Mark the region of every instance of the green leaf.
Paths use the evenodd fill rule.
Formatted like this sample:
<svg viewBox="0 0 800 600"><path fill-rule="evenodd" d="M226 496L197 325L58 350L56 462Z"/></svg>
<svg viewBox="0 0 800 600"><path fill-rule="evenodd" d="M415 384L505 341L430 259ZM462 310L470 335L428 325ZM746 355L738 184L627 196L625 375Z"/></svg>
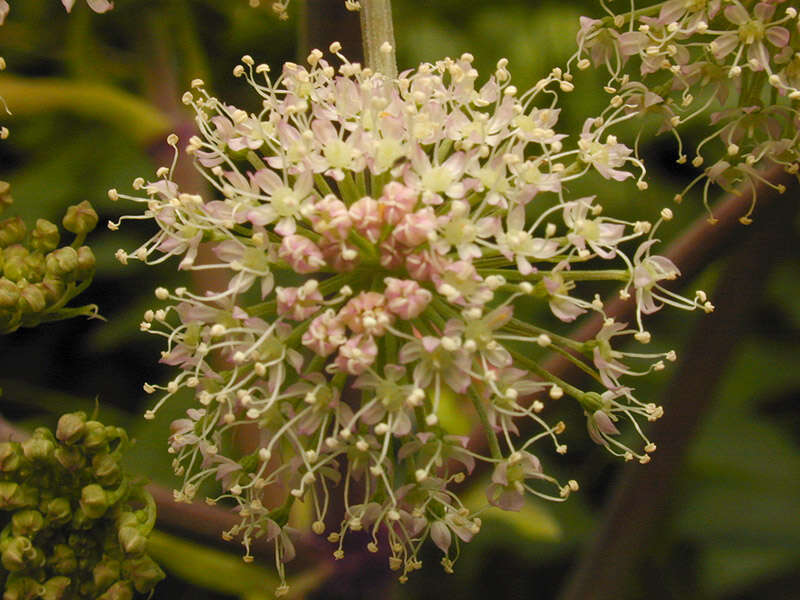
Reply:
<svg viewBox="0 0 800 600"><path fill-rule="evenodd" d="M4 97L13 114L20 115L28 115L57 110L67 110L83 116L107 122L124 131L134 139L141 143L147 143L167 134L171 125L167 117L148 103L118 89L100 83L53 78L29 78L7 75L2 75L0 79L0 96Z"/></svg>
<svg viewBox="0 0 800 600"><path fill-rule="evenodd" d="M166 571L196 585L219 593L236 595L245 600L268 600L272 598L274 589L280 585L280 580L274 571L259 565L246 563L238 556L209 548L156 530L151 533L148 544L148 552ZM327 568L322 567L288 579L290 590L288 598L300 598L309 591L315 589L328 574Z"/></svg>

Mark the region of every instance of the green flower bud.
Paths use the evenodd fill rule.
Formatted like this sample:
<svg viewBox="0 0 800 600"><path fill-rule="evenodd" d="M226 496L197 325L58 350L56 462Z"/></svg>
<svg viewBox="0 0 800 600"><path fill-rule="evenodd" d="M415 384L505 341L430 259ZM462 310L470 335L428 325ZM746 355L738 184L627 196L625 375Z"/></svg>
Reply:
<svg viewBox="0 0 800 600"><path fill-rule="evenodd" d="M86 429L83 444L85 448L94 450L104 445L107 441L106 427L101 423L97 421L87 421L85 425Z"/></svg>
<svg viewBox="0 0 800 600"><path fill-rule="evenodd" d="M53 223L45 219L37 219L35 228L31 234L31 241L30 245L34 249L44 253L50 252L58 247L60 240L60 234L57 226Z"/></svg>
<svg viewBox="0 0 800 600"><path fill-rule="evenodd" d="M108 495L106 491L98 484L89 484L81 490L80 506L83 511L89 518L96 519L102 517L105 513L109 506Z"/></svg>
<svg viewBox="0 0 800 600"><path fill-rule="evenodd" d="M93 230L98 222L98 216L91 205L88 201L84 201L79 204L69 207L63 219L62 223L65 229L70 232L76 234L85 234Z"/></svg>
<svg viewBox="0 0 800 600"><path fill-rule="evenodd" d="M103 594L96 599L99 600L132 600L133 596L133 591L129 582L125 581L119 581L114 584Z"/></svg>
<svg viewBox="0 0 800 600"><path fill-rule="evenodd" d="M120 528L118 534L118 538L120 546L125 553L136 555L144 553L147 546L147 538L140 531L137 527L126 526Z"/></svg>
<svg viewBox="0 0 800 600"><path fill-rule="evenodd" d="M14 217L0 221L0 247L5 248L14 244L18 244L24 240L27 230L24 222L21 217Z"/></svg>
<svg viewBox="0 0 800 600"><path fill-rule="evenodd" d="M56 438L60 441L68 445L73 445L80 441L84 434L86 429L86 415L82 412L77 412L73 413L67 413L61 416L58 422L56 432Z"/></svg>
<svg viewBox="0 0 800 600"><path fill-rule="evenodd" d="M17 259L23 259L27 257L30 253L27 247L21 244L17 243L9 246L3 249L4 261L7 261Z"/></svg>
<svg viewBox="0 0 800 600"><path fill-rule="evenodd" d="M165 578L165 574L157 564L147 555L137 557L123 561L123 571L133 582L135 589L141 593L145 593L151 590L160 581Z"/></svg>
<svg viewBox="0 0 800 600"><path fill-rule="evenodd" d="M36 550L28 537L18 536L9 540L5 547L0 558L2 565L7 571L14 572L20 571L33 565L29 564L36 555Z"/></svg>
<svg viewBox="0 0 800 600"><path fill-rule="evenodd" d="M46 439L32 437L22 442L22 449L26 458L32 461L47 461L52 459L55 448L55 444L51 441Z"/></svg>
<svg viewBox="0 0 800 600"><path fill-rule="evenodd" d="M43 586L44 590L39 593L42 600L60 600L68 598L67 591L70 585L71 581L69 578L62 576L56 576L58 577L53 577L46 581Z"/></svg>
<svg viewBox="0 0 800 600"><path fill-rule="evenodd" d="M25 277L28 281L37 282L41 281L45 274L45 258L43 254L39 252L32 252L24 260L24 264L26 271Z"/></svg>
<svg viewBox="0 0 800 600"><path fill-rule="evenodd" d="M63 280L46 276L40 284L39 284L47 300L48 304L54 304L62 298L66 289L66 285Z"/></svg>
<svg viewBox="0 0 800 600"><path fill-rule="evenodd" d="M120 562L105 555L102 560L93 570L93 581L97 591L105 590L115 582L119 581L121 567Z"/></svg>
<svg viewBox="0 0 800 600"><path fill-rule="evenodd" d="M39 597L41 591L42 592L43 586L33 579L29 577L12 576L8 578L3 596L3 600L33 600Z"/></svg>
<svg viewBox="0 0 800 600"><path fill-rule="evenodd" d="M95 256L92 250L87 246L82 246L77 249L78 259L78 268L76 272L76 279L81 281L92 276L94 272L96 264Z"/></svg>
<svg viewBox="0 0 800 600"><path fill-rule="evenodd" d="M26 485L20 485L14 482L0 482L0 510L11 510L38 505L38 493L36 489Z"/></svg>
<svg viewBox="0 0 800 600"><path fill-rule="evenodd" d="M50 526L60 526L69 522L72 517L72 512L69 500L65 498L52 498L42 508L47 521Z"/></svg>
<svg viewBox="0 0 800 600"><path fill-rule="evenodd" d="M78 567L78 560L75 551L66 544L57 544L53 549L51 554L47 562L49 567L55 572L62 575L69 575L76 571Z"/></svg>
<svg viewBox="0 0 800 600"><path fill-rule="evenodd" d="M92 459L92 471L95 478L102 486L112 486L118 482L120 474L120 467L116 459L112 456L108 454L99 454Z"/></svg>
<svg viewBox="0 0 800 600"><path fill-rule="evenodd" d="M19 306L24 314L34 314L42 312L46 307L46 299L43 290L35 284L27 283L20 288L20 296Z"/></svg>
<svg viewBox="0 0 800 600"><path fill-rule="evenodd" d="M10 184L5 181L0 181L0 214L2 214L6 208L12 204L13 200L10 194Z"/></svg>
<svg viewBox="0 0 800 600"><path fill-rule="evenodd" d="M26 278L28 272L28 268L26 264L25 257L16 253L10 256L4 255L3 272L4 277L14 282L18 282Z"/></svg>
<svg viewBox="0 0 800 600"><path fill-rule="evenodd" d="M22 461L22 446L17 442L0 442L0 472L8 473L16 471L19 468Z"/></svg>
<svg viewBox="0 0 800 600"><path fill-rule="evenodd" d="M3 277L0 280L0 309L15 309L18 305L20 298L20 294L19 289L15 283L7 278Z"/></svg>
<svg viewBox="0 0 800 600"><path fill-rule="evenodd" d="M76 471L84 466L86 462L84 455L79 448L62 446L56 449L54 456L61 466L69 471Z"/></svg>
<svg viewBox="0 0 800 600"><path fill-rule="evenodd" d="M65 246L49 253L46 258L46 272L49 277L72 280L78 267L78 254L76 250L69 246Z"/></svg>
<svg viewBox="0 0 800 600"><path fill-rule="evenodd" d="M45 519L38 510L30 509L15 512L11 520L13 536L26 536L30 538L43 528L45 524Z"/></svg>

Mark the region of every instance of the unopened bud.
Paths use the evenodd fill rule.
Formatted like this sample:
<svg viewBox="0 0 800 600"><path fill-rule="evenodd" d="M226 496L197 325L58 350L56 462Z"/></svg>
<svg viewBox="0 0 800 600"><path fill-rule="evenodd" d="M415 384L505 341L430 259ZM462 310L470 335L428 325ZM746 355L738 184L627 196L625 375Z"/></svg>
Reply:
<svg viewBox="0 0 800 600"><path fill-rule="evenodd" d="M142 534L138 528L129 526L120 527L118 534L118 540L123 551L127 554L132 554L136 555L141 554L145 551L147 544L147 538Z"/></svg>
<svg viewBox="0 0 800 600"><path fill-rule="evenodd" d="M12 309L17 307L20 299L20 294L19 289L15 283L4 277L0 278L0 310L5 309Z"/></svg>
<svg viewBox="0 0 800 600"><path fill-rule="evenodd" d="M120 471L119 463L110 454L99 454L92 459L92 472L97 481L102 485L109 486L116 484L119 479Z"/></svg>
<svg viewBox="0 0 800 600"><path fill-rule="evenodd" d="M80 507L89 518L98 519L104 515L109 506L108 494L99 484L88 484L81 491Z"/></svg>
<svg viewBox="0 0 800 600"><path fill-rule="evenodd" d="M45 461L51 459L56 446L52 441L35 436L25 440L22 444L22 449L25 456L28 460L35 461Z"/></svg>
<svg viewBox="0 0 800 600"><path fill-rule="evenodd" d="M85 424L85 429L83 443L86 448L94 450L105 444L108 438L106 431L106 427L101 423L97 421L87 421Z"/></svg>
<svg viewBox="0 0 800 600"><path fill-rule="evenodd" d="M53 223L45 219L40 219L36 220L36 225L34 229L31 233L31 247L43 253L47 253L57 248L60 241L60 234L57 226Z"/></svg>
<svg viewBox="0 0 800 600"><path fill-rule="evenodd" d="M98 215L88 201L84 201L77 205L70 206L67 211L62 221L63 227L68 231L77 235L85 235L94 229L98 222Z"/></svg>
<svg viewBox="0 0 800 600"><path fill-rule="evenodd" d="M105 557L103 561L93 568L92 574L94 586L98 589L106 589L120 579L120 562L116 560L112 560Z"/></svg>
<svg viewBox="0 0 800 600"><path fill-rule="evenodd" d="M76 471L84 466L86 461L84 456L78 448L61 447L56 449L54 456L61 466L69 471Z"/></svg>
<svg viewBox="0 0 800 600"><path fill-rule="evenodd" d="M35 284L26 284L20 290L20 295L19 308L26 314L34 314L42 312L47 307L46 297L43 289L39 286Z"/></svg>
<svg viewBox="0 0 800 600"><path fill-rule="evenodd" d="M148 556L145 555L137 558L124 561L123 568L133 582L135 589L140 593L146 593L153 589L154 586L166 576L158 565Z"/></svg>
<svg viewBox="0 0 800 600"><path fill-rule="evenodd" d="M5 547L0 558L2 565L7 571L14 572L21 571L29 567L33 567L33 563L37 556L37 551L28 538L21 536L17 536L5 543Z"/></svg>
<svg viewBox="0 0 800 600"><path fill-rule="evenodd" d="M29 577L15 577L9 579L6 583L5 591L3 596L3 600L28 600L39 597L42 587L37 581Z"/></svg>
<svg viewBox="0 0 800 600"><path fill-rule="evenodd" d="M104 593L96 599L99 600L133 600L134 594L130 584L128 581L117 581Z"/></svg>
<svg viewBox="0 0 800 600"><path fill-rule="evenodd" d="M60 441L68 445L74 444L81 440L86 430L86 415L81 412L63 414L58 422L56 432L56 438Z"/></svg>
<svg viewBox="0 0 800 600"><path fill-rule="evenodd" d="M17 442L0 442L0 472L9 473L17 470L21 464L22 450L21 445Z"/></svg>
<svg viewBox="0 0 800 600"><path fill-rule="evenodd" d="M0 222L0 247L5 248L11 245L19 243L24 240L27 230L24 222L21 217L13 217Z"/></svg>
<svg viewBox="0 0 800 600"><path fill-rule="evenodd" d="M71 520L72 514L70 501L66 498L53 498L46 503L43 508L46 519L50 526L59 526L67 523Z"/></svg>
<svg viewBox="0 0 800 600"><path fill-rule="evenodd" d="M92 250L86 246L80 246L77 251L77 269L75 273L75 277L79 282L86 279L93 275L96 264L95 256Z"/></svg>
<svg viewBox="0 0 800 600"><path fill-rule="evenodd" d="M76 250L69 246L65 246L49 253L46 258L46 273L52 277L72 280L78 267L78 255Z"/></svg>
<svg viewBox="0 0 800 600"><path fill-rule="evenodd" d="M40 512L32 509L15 512L11 519L12 531L13 535L18 536L24 536L30 538L44 527L45 523L44 518Z"/></svg>
<svg viewBox="0 0 800 600"><path fill-rule="evenodd" d="M48 579L43 585L39 597L43 600L63 600L68 598L67 591L71 582L70 578L63 576L58 576Z"/></svg>

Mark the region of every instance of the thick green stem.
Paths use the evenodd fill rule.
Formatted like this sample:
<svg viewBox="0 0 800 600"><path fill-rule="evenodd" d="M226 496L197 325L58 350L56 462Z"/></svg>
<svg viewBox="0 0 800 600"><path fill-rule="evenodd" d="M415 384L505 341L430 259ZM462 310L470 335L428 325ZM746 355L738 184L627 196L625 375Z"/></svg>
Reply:
<svg viewBox="0 0 800 600"><path fill-rule="evenodd" d="M361 0L361 24L362 36L366 66L391 78L397 78L397 68L395 50L395 43L392 20L391 0Z"/></svg>

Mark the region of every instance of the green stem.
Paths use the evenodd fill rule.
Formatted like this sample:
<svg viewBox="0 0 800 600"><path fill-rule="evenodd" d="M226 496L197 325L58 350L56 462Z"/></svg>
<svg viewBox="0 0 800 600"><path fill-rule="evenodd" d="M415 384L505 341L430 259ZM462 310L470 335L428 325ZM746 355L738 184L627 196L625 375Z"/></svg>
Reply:
<svg viewBox="0 0 800 600"><path fill-rule="evenodd" d="M487 412L480 398L473 388L469 387L469 395L473 405L478 415L485 432L490 452L492 457L497 460L502 460L503 456L501 451L496 433L489 423Z"/></svg>
<svg viewBox="0 0 800 600"><path fill-rule="evenodd" d="M586 398L587 394L546 370L537 363L516 351L510 350L513 357L518 363L524 366L536 374L543 379L549 381L558 385L563 391L577 400L583 405L587 400Z"/></svg>
<svg viewBox="0 0 800 600"><path fill-rule="evenodd" d="M365 60L368 67L393 79L397 77L397 69L395 49L395 43L392 20L391 0L361 0L361 26Z"/></svg>
<svg viewBox="0 0 800 600"><path fill-rule="evenodd" d="M620 269L614 270L565 270L559 271L559 275L565 280L580 281L599 281L612 280L627 281L631 278L629 271ZM540 280L550 274L548 271L540 271L524 275L513 269L509 269L479 268L479 272L482 276L495 275L500 275L510 281L523 281Z"/></svg>

